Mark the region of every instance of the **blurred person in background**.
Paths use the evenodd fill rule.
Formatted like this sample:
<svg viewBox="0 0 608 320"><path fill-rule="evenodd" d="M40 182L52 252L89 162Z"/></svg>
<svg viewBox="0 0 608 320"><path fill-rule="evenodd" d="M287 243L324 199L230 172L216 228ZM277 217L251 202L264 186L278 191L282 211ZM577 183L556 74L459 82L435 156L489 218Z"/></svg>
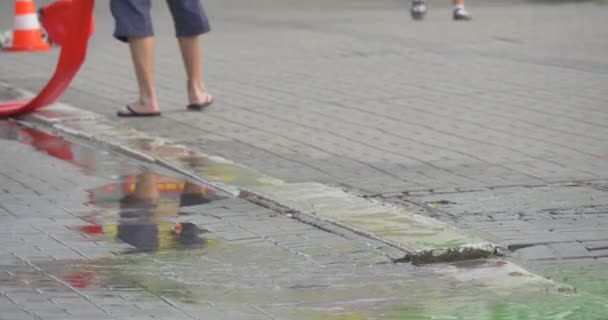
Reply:
<svg viewBox="0 0 608 320"><path fill-rule="evenodd" d="M453 0L453 7L452 16L455 21L467 21L472 20L471 14L466 11L464 4L464 0ZM416 20L420 20L424 18L426 14L427 10L426 0L412 0L411 10L410 11L412 18Z"/></svg>

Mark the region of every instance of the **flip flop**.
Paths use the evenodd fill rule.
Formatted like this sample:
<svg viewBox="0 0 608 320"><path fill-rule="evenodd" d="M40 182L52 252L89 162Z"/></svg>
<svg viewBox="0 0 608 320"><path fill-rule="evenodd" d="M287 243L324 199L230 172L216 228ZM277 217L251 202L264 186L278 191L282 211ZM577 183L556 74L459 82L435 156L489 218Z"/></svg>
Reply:
<svg viewBox="0 0 608 320"><path fill-rule="evenodd" d="M134 110L128 105L124 106L128 112L124 112L124 110L120 110L117 112L117 116L122 117L151 117L160 116L162 112L148 112L144 113L138 112Z"/></svg>
<svg viewBox="0 0 608 320"><path fill-rule="evenodd" d="M214 97L208 94L207 95L207 100L205 103L197 104L189 104L187 107L188 110L195 111L201 111L212 104L213 104L214 100Z"/></svg>

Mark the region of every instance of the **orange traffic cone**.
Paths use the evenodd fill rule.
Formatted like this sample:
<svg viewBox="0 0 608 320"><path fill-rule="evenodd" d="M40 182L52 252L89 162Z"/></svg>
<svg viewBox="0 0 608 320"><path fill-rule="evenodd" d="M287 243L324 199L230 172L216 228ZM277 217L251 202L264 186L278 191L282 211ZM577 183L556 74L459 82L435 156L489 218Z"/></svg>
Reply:
<svg viewBox="0 0 608 320"><path fill-rule="evenodd" d="M15 14L13 35L12 44L4 50L11 51L42 51L51 49L50 45L43 40L40 26L37 15L37 12L34 0L15 0Z"/></svg>

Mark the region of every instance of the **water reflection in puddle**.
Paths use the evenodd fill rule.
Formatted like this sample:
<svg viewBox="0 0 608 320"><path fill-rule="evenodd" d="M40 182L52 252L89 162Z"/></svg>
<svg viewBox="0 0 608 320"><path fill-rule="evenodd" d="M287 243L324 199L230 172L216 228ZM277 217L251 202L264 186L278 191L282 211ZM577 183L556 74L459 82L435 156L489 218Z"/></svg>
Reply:
<svg viewBox="0 0 608 320"><path fill-rule="evenodd" d="M0 121L0 139L11 140L19 142L28 145L41 152L53 157L72 164L79 168L86 175L112 179L120 175L129 174L136 174L138 171L137 164L122 157L110 154L108 151L91 146L76 140L70 140L63 137L52 132L40 130L33 128L22 126L12 122Z"/></svg>
<svg viewBox="0 0 608 320"><path fill-rule="evenodd" d="M208 240L200 236L206 231L193 223L181 220L180 208L204 204L226 198L216 194L211 188L199 184L152 165L145 165L84 143L67 139L58 135L9 122L3 121L0 124L0 139L12 140L29 145L39 151L77 166L84 174L104 178L113 182L88 191L88 198L84 202L91 207L91 211L80 216L87 224L74 228L91 238L110 240L120 240L133 246L133 251L144 252L182 248L200 248L205 246ZM142 140L137 142L151 151L156 149L151 140Z"/></svg>
<svg viewBox="0 0 608 320"><path fill-rule="evenodd" d="M167 176L145 169L141 174L121 176L118 181L89 191L89 203L95 210L81 217L90 224L80 227L80 231L89 235L96 235L114 237L131 245L138 251L155 251L176 248L200 248L206 246L207 240L201 236L205 230L190 222L182 222L180 218L184 216L179 209L204 204L224 198L214 193L212 189L186 180Z"/></svg>

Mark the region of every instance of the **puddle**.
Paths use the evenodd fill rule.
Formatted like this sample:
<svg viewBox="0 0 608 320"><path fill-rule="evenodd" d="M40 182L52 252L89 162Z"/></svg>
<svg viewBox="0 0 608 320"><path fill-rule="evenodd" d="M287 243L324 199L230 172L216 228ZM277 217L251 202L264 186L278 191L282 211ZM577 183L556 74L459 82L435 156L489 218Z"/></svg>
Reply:
<svg viewBox="0 0 608 320"><path fill-rule="evenodd" d="M37 150L55 158L68 162L78 167L86 175L112 179L122 174L133 173L138 173L138 169L136 164L118 156L112 155L108 152L82 143L66 139L56 134L22 126L11 122L0 121L0 139L17 141L21 143L29 145Z"/></svg>
<svg viewBox="0 0 608 320"><path fill-rule="evenodd" d="M199 205L226 198L215 193L210 187L201 185L157 167L144 165L89 145L67 139L55 134L4 121L0 123L0 139L17 141L55 158L68 162L78 167L83 174L104 178L111 182L87 191L88 197L82 201L91 208L89 212L82 215L83 225L72 228L91 239L108 240L120 240L133 246L132 252L153 251L189 248L200 248L206 246L208 242L202 235L206 231L193 223L184 220L184 214L180 213L181 208Z"/></svg>
<svg viewBox="0 0 608 320"><path fill-rule="evenodd" d="M191 222L183 221L188 215L182 212L182 208L205 204L226 198L216 195L211 188L182 179L162 175L152 171L145 171L135 175L127 175L119 177L117 182L105 185L88 191L89 195L88 203L92 208L91 213L80 216L88 225L78 227L79 231L91 237L110 240L115 239L120 240L133 246L135 252L141 252L189 248L201 248L207 245L207 239L200 236L208 231Z"/></svg>

